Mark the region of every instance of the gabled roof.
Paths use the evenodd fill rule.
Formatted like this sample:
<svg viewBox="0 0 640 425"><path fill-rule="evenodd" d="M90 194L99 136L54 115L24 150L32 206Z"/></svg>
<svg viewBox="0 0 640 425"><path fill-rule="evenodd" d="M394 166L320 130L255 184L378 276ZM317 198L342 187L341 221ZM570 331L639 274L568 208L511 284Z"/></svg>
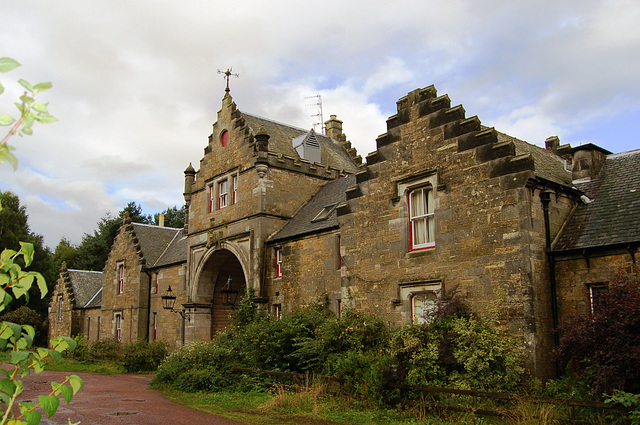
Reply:
<svg viewBox="0 0 640 425"><path fill-rule="evenodd" d="M575 182L575 186L589 198L586 203L579 204L554 245L554 252L567 251L640 242L640 171L640 150L636 150L618 154L608 155L599 174L589 182Z"/></svg>
<svg viewBox="0 0 640 425"><path fill-rule="evenodd" d="M100 307L102 290L103 278L102 272L93 271L71 270L67 270L67 272L71 285L75 299L75 308L83 308Z"/></svg>
<svg viewBox="0 0 640 425"><path fill-rule="evenodd" d="M183 230L181 228L181 231L177 232L174 238L166 248L164 252L160 256L156 262L151 266L155 267L162 267L187 261L188 242Z"/></svg>
<svg viewBox="0 0 640 425"><path fill-rule="evenodd" d="M269 136L269 151L294 158L300 158L292 143L293 139L302 136L310 134L310 130L306 130L253 115L245 112L240 112L254 135L261 129L264 129ZM352 173L357 171L357 167L344 149L335 141L325 135L315 133L315 136L321 148L322 164L340 170Z"/></svg>
<svg viewBox="0 0 640 425"><path fill-rule="evenodd" d="M535 175L549 181L569 187L573 187L572 180L571 171L566 170L564 159L557 155L553 152L500 132L498 132L498 142L513 142L516 149L516 155L521 155L530 154L534 161Z"/></svg>
<svg viewBox="0 0 640 425"><path fill-rule="evenodd" d="M338 226L337 215L334 206L342 202L346 202L346 190L356 185L356 180L355 175L348 175L348 176L335 180L323 186L314 197L297 212L291 220L284 225L282 229L275 234L270 239L272 242L304 236L304 235L337 227ZM326 217L317 217L323 211L327 213Z"/></svg>
<svg viewBox="0 0 640 425"><path fill-rule="evenodd" d="M163 253L174 239L177 234L181 233L182 229L165 227L136 223L130 223L132 224L135 235L138 239L143 256L146 261L146 266L151 266L155 264Z"/></svg>

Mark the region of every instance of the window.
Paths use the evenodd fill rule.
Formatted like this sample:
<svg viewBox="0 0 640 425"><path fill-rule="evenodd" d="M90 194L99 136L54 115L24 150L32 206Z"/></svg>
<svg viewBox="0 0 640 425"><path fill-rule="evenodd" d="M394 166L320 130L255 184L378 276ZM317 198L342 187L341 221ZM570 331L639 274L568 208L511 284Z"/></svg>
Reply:
<svg viewBox="0 0 640 425"><path fill-rule="evenodd" d="M155 273L154 275L153 292L154 294L158 294L159 292L159 273Z"/></svg>
<svg viewBox="0 0 640 425"><path fill-rule="evenodd" d="M87 320L87 329L86 336L87 334L87 339L90 339L91 327L91 317L88 317Z"/></svg>
<svg viewBox="0 0 640 425"><path fill-rule="evenodd" d="M337 316L338 318L342 318L342 303L341 299L337 299Z"/></svg>
<svg viewBox="0 0 640 425"><path fill-rule="evenodd" d="M63 302L63 297L60 295L57 300L58 300L58 321L62 321Z"/></svg>
<svg viewBox="0 0 640 425"><path fill-rule="evenodd" d="M236 204L237 200L237 181L238 177L237 175L233 175L232 178L232 204Z"/></svg>
<svg viewBox="0 0 640 425"><path fill-rule="evenodd" d="M97 321L97 336L96 340L100 340L100 334L101 322L101 318L102 317L98 316Z"/></svg>
<svg viewBox="0 0 640 425"><path fill-rule="evenodd" d="M228 198L227 187L227 180L223 180L219 182L218 183L218 208L221 209L227 207Z"/></svg>
<svg viewBox="0 0 640 425"><path fill-rule="evenodd" d="M117 294L123 294L124 280L124 263L119 263L117 266Z"/></svg>
<svg viewBox="0 0 640 425"><path fill-rule="evenodd" d="M228 143L229 139L229 132L225 130L226 131L223 131L220 137L220 140L222 147L226 147Z"/></svg>
<svg viewBox="0 0 640 425"><path fill-rule="evenodd" d="M312 222L316 222L326 220L336 208L337 204L333 204L331 205L325 206L315 217L312 221Z"/></svg>
<svg viewBox="0 0 640 425"><path fill-rule="evenodd" d="M432 186L429 185L409 191L409 205L411 248L413 250L429 248L435 246L434 233L434 203Z"/></svg>
<svg viewBox="0 0 640 425"><path fill-rule="evenodd" d="M273 307L274 318L279 319L281 318L281 304L274 304Z"/></svg>
<svg viewBox="0 0 640 425"><path fill-rule="evenodd" d="M411 296L411 311L412 323L419 324L426 323L429 319L430 314L434 312L436 307L436 294L433 292L419 292L421 293L416 293Z"/></svg>
<svg viewBox="0 0 640 425"><path fill-rule="evenodd" d="M276 276L277 278L282 277L282 254L281 249L277 248L276 250L275 248L276 266Z"/></svg>
<svg viewBox="0 0 640 425"><path fill-rule="evenodd" d="M216 198L215 193L215 189L214 185L210 185L209 188L209 212L214 212L215 206L215 202Z"/></svg>
<svg viewBox="0 0 640 425"><path fill-rule="evenodd" d="M338 259L337 264L337 268L339 271L342 267L342 263L341 246L341 237L339 234L337 237L337 255Z"/></svg>
<svg viewBox="0 0 640 425"><path fill-rule="evenodd" d="M155 342L157 339L157 314L155 311L153 314L153 341Z"/></svg>
<svg viewBox="0 0 640 425"><path fill-rule="evenodd" d="M122 323L121 325L122 317L119 313L115 315L115 338L117 342L121 342L121 337Z"/></svg>
<svg viewBox="0 0 640 425"><path fill-rule="evenodd" d="M604 283L599 283L595 284L591 284L589 287L589 295L590 311L592 315L596 312L599 306L600 299L604 293L608 290Z"/></svg>

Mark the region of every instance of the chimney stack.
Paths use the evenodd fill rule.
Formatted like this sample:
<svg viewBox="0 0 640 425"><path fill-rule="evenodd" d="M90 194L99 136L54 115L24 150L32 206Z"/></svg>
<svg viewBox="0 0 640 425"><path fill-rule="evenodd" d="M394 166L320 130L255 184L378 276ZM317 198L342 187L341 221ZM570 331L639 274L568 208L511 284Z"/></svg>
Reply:
<svg viewBox="0 0 640 425"><path fill-rule="evenodd" d="M164 213L159 213L159 219L158 217L159 225L160 227L164 227L165 223L165 217Z"/></svg>

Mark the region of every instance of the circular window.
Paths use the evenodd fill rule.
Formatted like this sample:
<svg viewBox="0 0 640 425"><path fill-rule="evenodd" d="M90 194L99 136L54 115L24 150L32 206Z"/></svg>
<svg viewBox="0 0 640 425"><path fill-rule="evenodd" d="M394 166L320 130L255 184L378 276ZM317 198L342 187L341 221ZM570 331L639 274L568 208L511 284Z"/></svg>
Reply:
<svg viewBox="0 0 640 425"><path fill-rule="evenodd" d="M224 130L220 137L221 143L221 144L225 148L228 143L229 139L229 135L228 131Z"/></svg>

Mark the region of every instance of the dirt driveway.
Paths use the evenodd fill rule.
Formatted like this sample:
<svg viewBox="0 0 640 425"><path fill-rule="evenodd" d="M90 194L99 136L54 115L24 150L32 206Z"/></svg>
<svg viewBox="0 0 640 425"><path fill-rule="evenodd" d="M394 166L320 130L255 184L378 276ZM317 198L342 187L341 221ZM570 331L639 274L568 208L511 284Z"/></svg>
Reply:
<svg viewBox="0 0 640 425"><path fill-rule="evenodd" d="M171 425L192 424L215 425L243 425L242 423L211 415L178 404L164 398L161 393L148 388L151 379L150 375L105 375L86 373L78 373L84 382L84 390L76 395L68 406L62 398L56 415L48 420L43 412L42 425L68 425L68 418L74 423L80 421L82 425ZM19 400L37 402L37 396L51 392L51 381L62 382L69 373L46 371L40 374L30 375L24 379L24 392L19 396Z"/></svg>

